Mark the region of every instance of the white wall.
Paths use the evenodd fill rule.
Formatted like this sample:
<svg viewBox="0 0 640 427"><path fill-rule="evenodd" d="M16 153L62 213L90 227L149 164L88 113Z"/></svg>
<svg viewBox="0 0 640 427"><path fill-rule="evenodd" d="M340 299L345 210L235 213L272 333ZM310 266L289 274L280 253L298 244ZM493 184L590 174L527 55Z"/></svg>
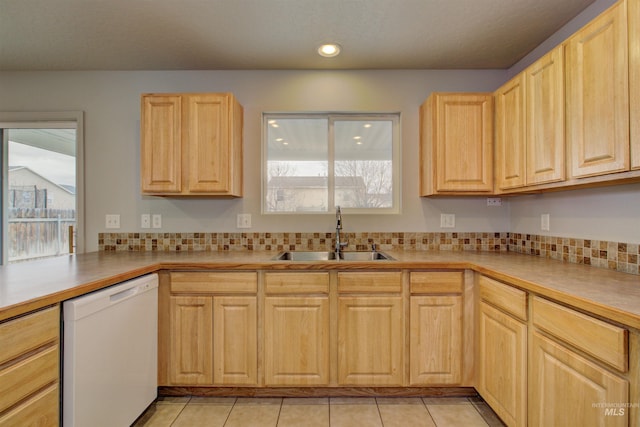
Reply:
<svg viewBox="0 0 640 427"><path fill-rule="evenodd" d="M630 243L640 243L640 183L621 186L583 190L567 191L531 196L520 196L509 199L511 232L615 241ZM616 0L597 0L583 12L510 69L508 71L509 78L515 75L568 37L614 3ZM540 226L540 217L541 213L550 213L550 230L542 232Z"/></svg>
<svg viewBox="0 0 640 427"><path fill-rule="evenodd" d="M425 199L418 197L418 107L432 91L492 91L507 79L505 70L466 71L411 71L395 70L391 71L208 71L186 72L0 72L0 111L81 110L85 112L86 247L88 251L97 250L97 234L105 230L104 215L110 213L120 213L122 232L140 231L139 218L142 213L162 213L163 231L173 232L220 231L238 231L235 226L237 213L252 213L253 228L245 231L331 231L335 228L333 215L260 215L261 163L261 112L266 111L369 111L401 112L403 202L402 215L344 215L344 231L440 231L439 216L443 212L456 214L456 231L509 231L509 204L499 208L487 208L484 198ZM232 200L197 199L170 199L141 196L139 188L139 134L140 94L147 92L234 92L245 109L244 143L245 153L244 164L245 198Z"/></svg>

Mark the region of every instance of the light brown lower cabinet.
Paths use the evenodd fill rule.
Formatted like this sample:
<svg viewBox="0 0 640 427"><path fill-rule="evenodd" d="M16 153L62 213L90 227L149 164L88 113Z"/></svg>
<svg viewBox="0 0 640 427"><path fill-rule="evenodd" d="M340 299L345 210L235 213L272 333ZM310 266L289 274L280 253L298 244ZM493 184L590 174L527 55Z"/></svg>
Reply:
<svg viewBox="0 0 640 427"><path fill-rule="evenodd" d="M338 385L382 386L403 386L403 352L404 340L402 314L402 298L398 296L383 297L375 296L355 296L351 297L339 297L338 308Z"/></svg>
<svg viewBox="0 0 640 427"><path fill-rule="evenodd" d="M526 391L527 355L527 328L526 324L508 315L485 302L481 302L480 306L478 375L477 390L485 400L509 427L526 427L526 403L527 395Z"/></svg>
<svg viewBox="0 0 640 427"><path fill-rule="evenodd" d="M401 272L339 272L338 277L338 367L338 385L363 386L402 386L404 381L404 326Z"/></svg>
<svg viewBox="0 0 640 427"><path fill-rule="evenodd" d="M480 300L478 310L478 331L477 372L476 388L480 394L506 424L511 427L523 427L527 425L527 294L520 290L481 275L478 281Z"/></svg>
<svg viewBox="0 0 640 427"><path fill-rule="evenodd" d="M532 364L530 392L529 426L579 426L583 427L608 426L629 426L628 409L616 405L629 403L629 383L625 380L541 334L534 331L531 352Z"/></svg>
<svg viewBox="0 0 640 427"><path fill-rule="evenodd" d="M159 374L159 385L178 386L201 386L228 385L249 386L258 384L257 364L257 272L226 273L192 272L171 273L170 290L160 289L161 316L159 329L160 369L167 370ZM168 310L168 320L162 320L162 308ZM161 279L161 286L167 286Z"/></svg>
<svg viewBox="0 0 640 427"><path fill-rule="evenodd" d="M60 417L59 378L59 363L60 311L58 305L0 323L0 426L58 426Z"/></svg>
<svg viewBox="0 0 640 427"><path fill-rule="evenodd" d="M265 276L264 363L265 386L328 386L330 379L330 329L329 276L328 272L283 273L267 272Z"/></svg>
<svg viewBox="0 0 640 427"><path fill-rule="evenodd" d="M409 356L410 374L409 385L429 386L434 385L460 385L463 380L463 280L463 272L410 272L410 279Z"/></svg>

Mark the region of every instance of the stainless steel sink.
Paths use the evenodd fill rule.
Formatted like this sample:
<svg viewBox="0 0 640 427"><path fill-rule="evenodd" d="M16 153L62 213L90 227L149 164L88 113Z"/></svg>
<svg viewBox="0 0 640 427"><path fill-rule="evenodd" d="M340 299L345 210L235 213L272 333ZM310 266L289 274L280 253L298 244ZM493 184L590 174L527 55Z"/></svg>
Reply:
<svg viewBox="0 0 640 427"><path fill-rule="evenodd" d="M375 251L340 251L340 258L336 258L336 253L331 251L285 251L287 252L282 252L272 258L272 260L305 261L326 261L330 260L359 261L388 260L393 260L393 258L383 252Z"/></svg>

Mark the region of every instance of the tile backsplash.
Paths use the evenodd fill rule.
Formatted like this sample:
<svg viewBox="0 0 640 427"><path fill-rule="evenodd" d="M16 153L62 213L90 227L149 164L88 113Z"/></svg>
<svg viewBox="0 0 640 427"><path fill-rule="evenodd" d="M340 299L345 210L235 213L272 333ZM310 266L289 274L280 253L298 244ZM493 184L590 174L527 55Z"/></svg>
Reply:
<svg viewBox="0 0 640 427"><path fill-rule="evenodd" d="M640 245L605 241L514 233L452 232L443 233L437 232L418 233L414 232L363 232L361 233L342 233L349 243L347 250L368 250L374 243L379 250L410 250L427 251L431 250L516 252L620 271L639 275ZM294 250L332 250L335 233L300 233L294 232L254 233L201 232L203 233L99 233L99 251L271 251Z"/></svg>

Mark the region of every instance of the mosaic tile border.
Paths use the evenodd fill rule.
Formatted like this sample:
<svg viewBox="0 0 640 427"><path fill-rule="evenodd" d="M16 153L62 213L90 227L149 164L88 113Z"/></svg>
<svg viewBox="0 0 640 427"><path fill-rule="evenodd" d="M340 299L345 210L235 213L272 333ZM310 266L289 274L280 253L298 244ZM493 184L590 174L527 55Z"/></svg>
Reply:
<svg viewBox="0 0 640 427"><path fill-rule="evenodd" d="M291 232L269 233L210 233L99 233L98 242L100 251L269 251L296 250L332 250L335 239L335 233L303 233ZM349 243L346 250L368 250L373 243L381 250L435 250L508 251L508 233L450 233L364 232L362 233L341 233Z"/></svg>
<svg viewBox="0 0 640 427"><path fill-rule="evenodd" d="M510 233L509 242L509 251L527 254L565 261L566 262L589 265L638 275L640 268L640 245L634 244L597 240L535 235L515 233Z"/></svg>
<svg viewBox="0 0 640 427"><path fill-rule="evenodd" d="M456 232L443 233L395 232L364 232L362 233L343 233L349 243L347 250L367 250L375 243L380 250L408 250L427 251L440 250L463 251L515 252L614 270L639 275L640 271L640 245L616 242L514 233ZM294 250L332 250L336 233L305 233L289 232L267 233L227 233L206 232L202 233L99 233L99 251L271 251Z"/></svg>

